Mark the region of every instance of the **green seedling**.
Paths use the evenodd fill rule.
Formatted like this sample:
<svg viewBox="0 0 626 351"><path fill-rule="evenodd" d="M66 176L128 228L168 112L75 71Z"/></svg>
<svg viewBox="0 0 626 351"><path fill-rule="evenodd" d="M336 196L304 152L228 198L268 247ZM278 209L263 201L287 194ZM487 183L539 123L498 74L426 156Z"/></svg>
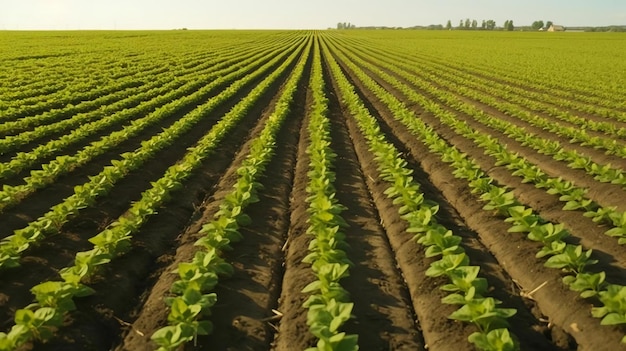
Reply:
<svg viewBox="0 0 626 351"><path fill-rule="evenodd" d="M469 259L465 253L461 253L459 254L453 254L447 255L437 261L433 262L427 270L425 274L431 277L435 277L443 275L446 275L458 267L463 266L467 266L469 263Z"/></svg>
<svg viewBox="0 0 626 351"><path fill-rule="evenodd" d="M616 285L610 284L605 291L600 291L597 296L604 306L600 307L592 307L592 315L596 318L602 318L601 324L606 325L626 324L626 286Z"/></svg>
<svg viewBox="0 0 626 351"><path fill-rule="evenodd" d="M194 339L195 335L195 331L193 326L188 324L178 324L171 326L167 326L156 331L150 338L159 346L157 351L174 351L186 343Z"/></svg>
<svg viewBox="0 0 626 351"><path fill-rule="evenodd" d="M446 276L451 280L452 284L447 284L441 287L442 290L450 292L462 292L467 297L471 291L472 298L474 295L479 297L484 295L487 292L488 286L487 280L477 276L480 270L480 266L461 266L448 272Z"/></svg>
<svg viewBox="0 0 626 351"><path fill-rule="evenodd" d="M501 308L496 307L500 302L493 298L490 297L486 298L478 298L472 299L456 311L451 314L448 318L462 321L471 322L477 325L480 331L485 332L498 328L505 328L509 326L506 319L511 317L517 312L515 309Z"/></svg>
<svg viewBox="0 0 626 351"><path fill-rule="evenodd" d="M564 251L549 258L544 265L547 267L561 269L567 272L581 273L586 266L595 264L599 261L590 259L592 253L591 249L583 252L581 244L577 246L573 245L566 245Z"/></svg>
<svg viewBox="0 0 626 351"><path fill-rule="evenodd" d="M538 241L546 245L552 242L558 241L562 241L565 237L569 236L569 234L562 224L554 224L550 222L532 228L528 235L529 240Z"/></svg>
<svg viewBox="0 0 626 351"><path fill-rule="evenodd" d="M358 350L358 335L346 335L345 333L339 332L338 328L344 324L351 316L351 312L353 307L353 303L340 303L332 299L326 304L318 304L309 307L307 314L307 323L310 327L311 333L316 336L319 340L316 348L310 348L306 350L321 350L325 351L340 350L350 351L354 350Z"/></svg>
<svg viewBox="0 0 626 351"><path fill-rule="evenodd" d="M563 278L563 282L568 285L571 290L580 292L580 296L584 298L595 296L604 288L605 284L606 272L600 272L598 273L579 273L575 275L569 275Z"/></svg>
<svg viewBox="0 0 626 351"><path fill-rule="evenodd" d="M429 229L426 234L418 239L418 243L427 246L426 253L425 252L426 257L432 257L442 255L458 254L463 252L463 249L459 246L462 240L462 238L453 234L452 231L448 230L440 224L439 226Z"/></svg>
<svg viewBox="0 0 626 351"><path fill-rule="evenodd" d="M514 351L519 349L519 345L506 328L501 328L499 329L495 329L487 333L475 332L468 337L468 341L476 345L477 348L484 351Z"/></svg>
<svg viewBox="0 0 626 351"><path fill-rule="evenodd" d="M540 222L541 218L533 213L532 208L527 208L523 206L513 206L508 209L509 217L505 219L505 223L506 222L514 223L512 227L507 230L513 233L518 232L522 232L527 233L532 231Z"/></svg>
<svg viewBox="0 0 626 351"><path fill-rule="evenodd" d="M503 216L508 216L508 208L518 205L516 203L515 197L512 191L507 191L507 189L498 187L492 187L490 191L481 195L481 200L489 202L482 208L489 211L494 210L499 214Z"/></svg>

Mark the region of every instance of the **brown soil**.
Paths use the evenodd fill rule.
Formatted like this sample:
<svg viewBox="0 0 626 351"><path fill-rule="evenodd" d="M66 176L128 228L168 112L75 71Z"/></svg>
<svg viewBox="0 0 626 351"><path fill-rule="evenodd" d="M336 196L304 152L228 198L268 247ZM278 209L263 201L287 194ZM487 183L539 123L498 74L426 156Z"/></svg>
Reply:
<svg viewBox="0 0 626 351"><path fill-rule="evenodd" d="M600 256L604 257L603 261L612 267L600 267L619 282L626 277L624 269L626 265L626 248L615 244L615 239L603 234L609 228L605 225L599 225L590 219L581 215L582 211L565 211L561 208L566 204L559 201L559 195L549 195L542 189L535 188L532 184L522 183L522 178L513 175L504 167L495 165L496 159L484 154L484 149L479 147L471 140L458 134L451 128L444 124L430 113L425 113L418 107L413 105L412 109L417 113L445 139L463 152L467 153L493 178L501 184L512 188L520 201L536 210L544 219L559 223L564 223L566 227L574 236L573 240L582 244L587 247L594 247L594 251ZM529 147L524 146L500 132L479 123L466 114L457 111L447 106L442 107L452 113L476 130L494 136L503 142L509 151L517 153L528 161L537 165L541 170L554 177L561 177L572 182L578 186L589 189L587 197L595 201L602 206L613 206L622 211L626 210L626 206L622 200L625 191L619 186L614 184L600 183L583 171L568 168L564 162L555 162L551 157L538 153ZM401 93L381 79L376 79L385 88L406 99ZM500 112L489 112L501 119L511 118ZM540 136L550 138L549 133L543 131ZM396 76L410 86L411 84ZM437 87L437 82L430 82Z"/></svg>
<svg viewBox="0 0 626 351"><path fill-rule="evenodd" d="M414 322L414 313L409 303L409 296L400 273L395 266L396 262L365 184L363 174L344 123L346 116L340 109L336 96L331 91L329 95L331 104L329 115L332 125L332 149L337 151L335 187L338 201L348 209L341 214L349 226L345 231L348 248L347 253L354 265L350 270L350 276L341 281L343 287L351 293L351 300L355 305L353 311L354 319L347 323L344 330L348 333L359 335L359 345L365 345L372 350L416 350L425 348ZM307 253L308 242L311 238L306 235L306 204L303 200L307 197L305 190L309 160L305 150L309 142L304 128L299 151L292 205L292 226L290 231L283 291L278 309L283 315L279 326L274 350L303 349L314 345L314 340L307 330L305 314L302 313L302 302L308 297L300 291L315 278L310 273L309 265L300 262ZM327 87L331 86L328 80Z"/></svg>
<svg viewBox="0 0 626 351"><path fill-rule="evenodd" d="M280 86L280 79L267 92L225 141L220 150L210 157L204 168L186 182L183 191L155 216L151 218L144 229L134 237L133 250L111 264L91 284L99 293L91 297L78 300L79 312L72 314L65 334L47 344L53 350L57 348L66 349L72 345L89 345L104 350L109 350L124 323L132 313L147 284L154 280L155 271L162 270L169 262L177 246L176 240L206 195L214 191L214 185L232 160L234 154L240 148L251 127L257 123L258 116L270 100L274 98ZM172 164L224 114L252 89L253 83L232 99L216 109L200 128L196 128L187 134L183 140L162 151L157 158L150 160L140 171L132 173L120 181L109 195L101 200L96 207L83 210L78 217L67 223L60 234L46 239L24 255L19 268L0 272L0 277L5 283L0 288L0 296L4 297L0 306L4 330L13 323L12 316L17 308L21 308L32 302L32 295L27 291L38 282L56 278L58 269L71 263L76 251L89 249L91 245L87 239L106 227L111 221L121 215L136 198ZM59 181L51 187L42 190L53 199L43 198L51 202L66 196L59 189L71 189L73 185ZM15 211L37 211L27 200L18 207ZM87 167L95 168L105 166L108 160ZM74 177L62 177L62 181L75 182ZM111 280L115 282L115 290L108 292ZM138 145L142 140L136 138L131 141ZM18 215L19 219L30 218L25 215ZM153 126L154 131L160 130L160 126ZM89 174L84 168L78 171ZM13 214L8 211L1 216ZM112 151L106 154L115 157ZM37 192L34 197L42 196Z"/></svg>
<svg viewBox="0 0 626 351"><path fill-rule="evenodd" d="M324 66L333 151L338 155L334 166L336 197L347 209L341 214L349 225L345 230L348 256L353 263L349 276L341 281L354 303L353 317L341 329L358 336L361 350L474 350L467 338L477 327L447 318L456 308L442 303L444 278L428 278L425 273L434 258L427 258L398 214L398 207L384 195L386 188L364 137L342 98L325 56ZM308 252L306 185L309 160L307 152L310 94L308 87L311 56L290 113L278 135L275 154L261 179L260 201L245 208L253 224L242 229L244 239L223 255L234 268L234 275L221 278L215 290L219 300L212 310L213 334L199 338L184 350L303 350L316 344L306 322L306 310L301 306L308 296L300 291L315 278L308 264L301 262ZM168 309L163 301L177 275L171 273L178 263L189 260L197 249L194 245L203 224L212 219L220 203L236 181L236 170L246 155L251 141L258 135L273 110L291 68L268 91L207 161L134 237L132 251L108 264L88 284L98 292L90 297L76 299L78 310L69 314L51 341L30 343L23 349L50 350L154 350L150 335L166 324ZM339 63L387 138L401 152L426 198L441 205L436 220L463 238L463 246L473 265L481 266L481 274L489 283L491 295L518 313L508 321L523 350L619 350L623 329L602 325L590 315L591 306L598 301L582 299L561 282L561 272L543 267L544 260L535 258L539 245L521 235L508 233L509 225L496 215L482 209L483 203L471 193L466 182L453 177L451 168L419 142L357 78L344 62ZM171 165L225 113L252 89L253 84L225 103L183 138L118 183L111 194L102 198L94 208L85 209L56 235L27 251L19 268L0 272L0 331L10 328L15 311L33 301L28 289L39 282L57 278L57 270L71 262L76 252L90 248L87 240L120 215ZM571 241L593 248L598 268L607 271L609 281L622 282L626 277L626 251L601 232L605 230L577 212L562 211L559 199L522 182L503 167L495 167L493 159L415 104L407 103L417 116L433 127L444 139L476 160L497 182L512 189L520 200L546 219L565 224L572 234ZM0 214L4 235L32 221L123 152L136 148L142 142L182 116L181 112L30 197L9 211ZM606 191L617 191L523 146L459 113L474 129L500 137L513 150L555 175L563 173L590 189L590 197L626 208L622 199L602 197ZM402 101L408 99L370 71L369 75ZM509 118L497 110L485 110L498 118ZM196 106L185 106L186 113Z"/></svg>
<svg viewBox="0 0 626 351"><path fill-rule="evenodd" d="M371 110L379 112L389 126L389 134L397 136L426 171L434 185L442 191L462 217L465 224L478 234L478 239L488 248L499 264L511 276L511 281L505 285L516 286L526 293L530 292L544 282L549 283L531 296L539 308L532 311L540 310L550 322L547 326L553 329L549 334L556 346L566 348L571 347L567 337L563 338L563 330L574 337L579 349L607 348L607 334L614 333L610 340L612 347L618 349L622 347L619 343L623 330L599 325L599 321L591 317L589 303L578 297L576 293L568 290L560 281L560 272L543 267L542 261L533 256L538 250L536 243L530 242L521 236L507 233L508 225L492 214L484 212L480 200L470 193L468 186L464 181L455 179L449 167L441 162L438 156L432 154L402 125L394 119L392 113L379 103L377 98L355 80L365 97L373 104ZM470 151L474 143L452 133L444 133L443 137L463 151L467 152L492 174L496 168L482 164L487 157L480 152ZM615 281L623 281L622 267L608 266L616 260L611 254L599 253L604 269L613 273ZM495 176L496 180L513 188L522 201L528 201L526 197L520 196L533 189L524 188L512 181L513 176L508 173L508 180ZM446 129L438 122L432 122L432 117L416 106L412 106L416 114L439 131ZM563 309L563 299L569 301L567 309ZM591 239L586 244L593 243L594 253L597 242ZM382 85L389 91L395 91L390 86ZM407 100L402 95L396 92L400 99ZM577 220L586 220L577 215ZM538 319L544 319L541 315L537 315ZM545 328L532 327L533 330ZM538 212L543 215L543 211Z"/></svg>

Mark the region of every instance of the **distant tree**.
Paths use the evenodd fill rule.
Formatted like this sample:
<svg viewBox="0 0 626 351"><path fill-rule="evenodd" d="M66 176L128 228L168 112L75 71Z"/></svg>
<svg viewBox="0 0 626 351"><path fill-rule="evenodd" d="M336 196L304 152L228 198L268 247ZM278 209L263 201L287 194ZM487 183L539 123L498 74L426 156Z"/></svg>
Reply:
<svg viewBox="0 0 626 351"><path fill-rule="evenodd" d="M461 19L459 23L458 29L462 29L464 28L464 24L462 23L464 23L462 19Z"/></svg>
<svg viewBox="0 0 626 351"><path fill-rule="evenodd" d="M551 21L547 21L545 25L545 28L548 28L553 25L553 22Z"/></svg>
<svg viewBox="0 0 626 351"><path fill-rule="evenodd" d="M541 21L534 21L531 26L532 29L537 30L538 30L544 27L544 22L540 20Z"/></svg>
<svg viewBox="0 0 626 351"><path fill-rule="evenodd" d="M448 30L451 30L452 28L451 20L448 20L446 26L444 27Z"/></svg>
<svg viewBox="0 0 626 351"><path fill-rule="evenodd" d="M505 30L508 28L509 24L509 20L505 20L503 27Z"/></svg>
<svg viewBox="0 0 626 351"><path fill-rule="evenodd" d="M355 29L356 27L357 26L348 22L340 22L338 23L337 24L337 29L341 30L348 29Z"/></svg>
<svg viewBox="0 0 626 351"><path fill-rule="evenodd" d="M466 28L464 29L469 29L471 25L471 22L469 18L468 17L465 21L464 27Z"/></svg>
<svg viewBox="0 0 626 351"><path fill-rule="evenodd" d="M513 31L514 29L513 20L509 20L508 22L509 23L505 25L505 29L508 31Z"/></svg>
<svg viewBox="0 0 626 351"><path fill-rule="evenodd" d="M474 30L478 28L478 24L477 20L473 19L475 20L472 20L471 26L472 30L473 28Z"/></svg>
<svg viewBox="0 0 626 351"><path fill-rule="evenodd" d="M493 20L487 20L486 22L486 26L485 28L489 30L494 30L496 26L496 22Z"/></svg>

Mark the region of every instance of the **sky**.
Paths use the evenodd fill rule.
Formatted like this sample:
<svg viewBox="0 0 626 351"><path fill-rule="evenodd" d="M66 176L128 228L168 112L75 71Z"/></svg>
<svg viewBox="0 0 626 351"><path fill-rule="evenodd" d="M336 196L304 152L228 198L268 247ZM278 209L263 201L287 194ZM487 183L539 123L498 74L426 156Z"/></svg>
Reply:
<svg viewBox="0 0 626 351"><path fill-rule="evenodd" d="M566 26L589 26L626 25L626 0L375 0L315 0L311 1L297 0L0 0L0 30L12 30L51 29L55 30L78 29L173 29L177 28L200 29L324 29L336 26L338 22L348 22L360 26L412 27L416 25L445 24L449 19L455 27L461 19L494 20L498 26L502 26L505 20L512 20L516 26L528 25L537 20L549 21Z"/></svg>

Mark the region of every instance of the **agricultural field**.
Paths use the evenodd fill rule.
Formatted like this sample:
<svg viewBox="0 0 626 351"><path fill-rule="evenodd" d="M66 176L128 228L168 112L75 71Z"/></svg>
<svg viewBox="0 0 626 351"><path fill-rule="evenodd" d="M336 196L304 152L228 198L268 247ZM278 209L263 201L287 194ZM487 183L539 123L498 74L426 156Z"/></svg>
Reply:
<svg viewBox="0 0 626 351"><path fill-rule="evenodd" d="M176 31L0 32L0 256L0 351L7 350L510 350L626 350L626 44L626 36L618 33L540 33L428 31Z"/></svg>

